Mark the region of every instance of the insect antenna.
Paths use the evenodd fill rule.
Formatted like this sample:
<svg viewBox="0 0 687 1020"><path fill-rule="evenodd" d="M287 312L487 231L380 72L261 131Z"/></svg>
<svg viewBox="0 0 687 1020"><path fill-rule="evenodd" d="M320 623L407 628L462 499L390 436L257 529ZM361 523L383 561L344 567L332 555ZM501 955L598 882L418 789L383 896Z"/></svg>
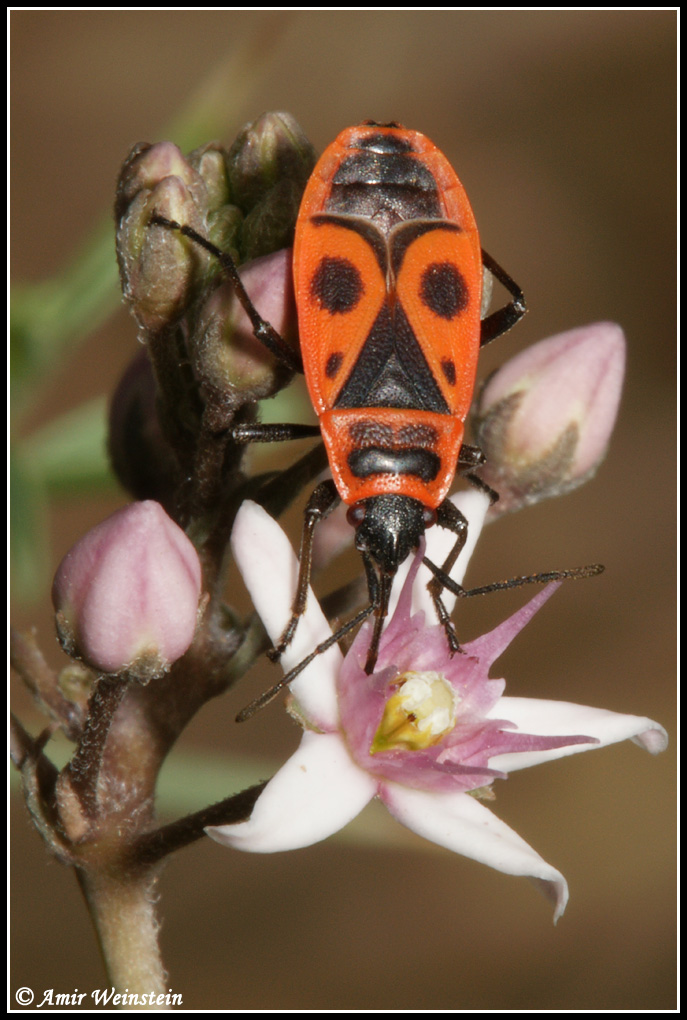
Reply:
<svg viewBox="0 0 687 1020"><path fill-rule="evenodd" d="M320 644L305 658L292 669L284 675L280 681L261 695L238 713L235 722L245 722L260 710L272 702L316 657L325 652L371 615L375 607L370 604L344 624L339 630Z"/></svg>
<svg viewBox="0 0 687 1020"><path fill-rule="evenodd" d="M491 593L495 591L515 588L534 583L546 583L560 580L586 578L601 574L605 569L603 565L597 564L557 571L543 572L532 575L515 577L507 580L469 589L464 588L447 575L443 570L426 557L423 557L423 562L444 587L458 598L464 598Z"/></svg>

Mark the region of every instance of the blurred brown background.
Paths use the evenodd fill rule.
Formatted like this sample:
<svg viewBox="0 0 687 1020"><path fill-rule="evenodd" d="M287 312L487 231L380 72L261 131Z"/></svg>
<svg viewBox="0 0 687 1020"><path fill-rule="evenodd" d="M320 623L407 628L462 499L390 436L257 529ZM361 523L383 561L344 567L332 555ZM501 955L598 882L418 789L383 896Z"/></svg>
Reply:
<svg viewBox="0 0 687 1020"><path fill-rule="evenodd" d="M670 11L189 12L139 11L48 12L23 10L11 14L13 271L16 280L39 279L59 269L111 206L117 168L133 142L157 139L212 68L252 38L256 54L228 102L224 139L266 109L290 109L320 151L343 128L366 118L396 120L427 134L454 164L471 198L485 246L524 288L530 311L524 322L482 356L481 376L524 346L560 330L605 318L620 322L628 337L628 375L620 422L607 460L593 483L555 504L544 504L500 522L484 535L470 575L476 584L515 574L603 561L605 576L565 587L499 662L511 693L556 698L652 717L674 733L675 506L675 13ZM333 841L290 854L242 857L205 840L170 861L161 880L162 942L172 987L190 1009L662 1009L674 1007L674 750L654 759L632 745L621 745L526 772L497 785L495 811L566 875L572 891L568 912L554 931L549 907L527 883L408 839L403 849L374 849ZM49 859L18 802L13 807L13 987L89 991L106 983L73 875ZM299 737L278 706L237 728L232 716L276 674L261 664L244 688L207 707L185 735L184 748L284 759ZM132 322L123 309L83 345L48 385L27 430L113 386L137 346ZM52 541L55 564L80 534L125 501L124 494L87 503L64 501L54 508ZM470 606L462 632L474 634L496 623L524 600L517 591ZM18 622L36 621L45 648L54 641L47 592L41 606L17 611ZM37 732L38 715L19 694L24 719Z"/></svg>

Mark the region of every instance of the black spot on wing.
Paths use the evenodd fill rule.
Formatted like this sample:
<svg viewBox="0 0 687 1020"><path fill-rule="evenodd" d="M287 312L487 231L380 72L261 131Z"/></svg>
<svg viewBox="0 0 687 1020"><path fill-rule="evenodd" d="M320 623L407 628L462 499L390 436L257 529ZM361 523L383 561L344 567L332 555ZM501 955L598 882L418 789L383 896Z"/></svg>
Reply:
<svg viewBox="0 0 687 1020"><path fill-rule="evenodd" d="M456 382L456 369L455 362L451 359L442 359L441 364L441 368L444 374L444 376L449 385L454 386Z"/></svg>
<svg viewBox="0 0 687 1020"><path fill-rule="evenodd" d="M341 367L343 360L343 353L339 351L329 355L325 367L325 374L327 378L331 379L335 378Z"/></svg>
<svg viewBox="0 0 687 1020"><path fill-rule="evenodd" d="M355 265L346 258L337 256L325 256L321 260L311 280L310 287L311 294L321 307L333 314L344 314L354 309L364 293L364 285L359 271Z"/></svg>
<svg viewBox="0 0 687 1020"><path fill-rule="evenodd" d="M422 274L420 288L420 297L425 306L441 318L451 320L468 306L469 300L469 292L464 278L455 264L451 262L431 263Z"/></svg>

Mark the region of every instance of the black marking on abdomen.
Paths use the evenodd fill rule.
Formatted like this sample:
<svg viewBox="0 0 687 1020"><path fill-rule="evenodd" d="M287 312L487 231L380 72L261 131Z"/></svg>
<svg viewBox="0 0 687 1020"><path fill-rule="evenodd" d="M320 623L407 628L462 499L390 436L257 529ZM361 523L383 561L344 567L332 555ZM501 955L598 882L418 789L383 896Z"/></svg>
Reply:
<svg viewBox="0 0 687 1020"><path fill-rule="evenodd" d="M356 152L343 160L335 174L332 182L335 187L359 184L408 187L426 192L438 193L437 183L432 173L422 161L404 152L378 152L377 151Z"/></svg>
<svg viewBox="0 0 687 1020"><path fill-rule="evenodd" d="M424 163L407 151L370 149L359 149L343 160L334 176L326 207L327 212L350 214L371 219L386 233L398 222L415 219L440 220L444 217L436 180Z"/></svg>
<svg viewBox="0 0 687 1020"><path fill-rule="evenodd" d="M439 435L434 427L428 425L412 423L400 427L396 433L396 442L400 445L408 447L433 448L439 443Z"/></svg>
<svg viewBox="0 0 687 1020"><path fill-rule="evenodd" d="M441 466L441 460L437 454L428 450L415 448L400 450L391 450L381 447L368 447L350 452L348 459L348 465L354 477L363 478L383 474L415 476L428 484L436 478Z"/></svg>
<svg viewBox="0 0 687 1020"><path fill-rule="evenodd" d="M382 423L372 418L355 421L349 426L348 433L354 446L360 448L367 446L377 446L394 447L394 430L391 424Z"/></svg>
<svg viewBox="0 0 687 1020"><path fill-rule="evenodd" d="M396 133L371 132L369 135L358 137L351 149L358 148L383 154L394 153L405 153L415 151L408 138ZM371 125L370 126L380 127L384 126L389 127L397 125Z"/></svg>

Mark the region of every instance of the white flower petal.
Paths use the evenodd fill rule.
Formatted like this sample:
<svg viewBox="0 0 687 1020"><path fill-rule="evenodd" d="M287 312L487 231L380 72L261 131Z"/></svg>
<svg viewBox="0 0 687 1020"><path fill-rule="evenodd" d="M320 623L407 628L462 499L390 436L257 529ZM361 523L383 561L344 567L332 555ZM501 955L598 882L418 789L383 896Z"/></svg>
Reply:
<svg viewBox="0 0 687 1020"><path fill-rule="evenodd" d="M454 494L450 499L468 520L467 542L449 575L457 582L461 583L480 534L490 504L486 494L475 489ZM426 531L425 535L427 544L426 555L432 562L441 567L455 545L456 537L454 533L446 529L435 525ZM431 625L437 622L433 603L426 586L434 576L424 564L419 570L413 589L412 612L425 611L427 622ZM415 554L413 553L400 567L394 583L390 605L389 616L393 615L398 599ZM446 590L441 597L450 614L457 599Z"/></svg>
<svg viewBox="0 0 687 1020"><path fill-rule="evenodd" d="M429 793L388 783L379 794L393 815L406 826L425 838L456 852L508 874L525 876L535 880L555 906L554 923L562 915L568 900L568 885L561 873L544 861L525 841L474 798L464 793Z"/></svg>
<svg viewBox="0 0 687 1020"><path fill-rule="evenodd" d="M250 819L244 823L207 828L207 834L220 843L243 851L266 853L296 849L314 844L340 830L360 812L377 792L377 782L353 762L339 734L320 734L306 731L296 752L275 775L258 799Z"/></svg>
<svg viewBox="0 0 687 1020"><path fill-rule="evenodd" d="M254 605L272 641L277 643L289 621L298 578L298 563L288 538L279 526L262 507L251 501L245 501L237 514L232 535L232 549ZM290 689L306 717L320 728L333 730L338 722L335 678L343 660L339 647L335 645L319 656L290 684ZM279 660L285 672L294 667L331 635L331 629L313 593L309 590L306 611L300 619L292 642Z"/></svg>
<svg viewBox="0 0 687 1020"><path fill-rule="evenodd" d="M500 754L490 759L489 767L509 772L628 739L632 739L641 746L655 754L664 750L668 742L667 732L659 724L647 718L628 715L576 704L538 699L502 697L489 714L493 718L503 719L515 723L520 731L536 735L548 736L583 735L595 738L599 743L584 743L546 750Z"/></svg>

